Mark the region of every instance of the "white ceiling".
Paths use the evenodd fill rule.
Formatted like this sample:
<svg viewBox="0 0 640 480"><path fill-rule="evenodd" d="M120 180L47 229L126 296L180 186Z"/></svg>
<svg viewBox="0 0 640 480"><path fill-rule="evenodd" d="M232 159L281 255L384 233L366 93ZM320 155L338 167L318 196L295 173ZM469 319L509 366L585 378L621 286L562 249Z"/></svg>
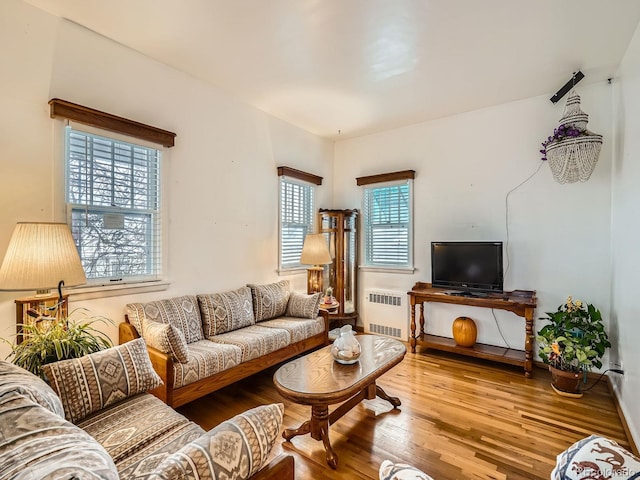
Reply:
<svg viewBox="0 0 640 480"><path fill-rule="evenodd" d="M524 98L555 93L579 68L585 75L584 84L603 81L614 74L640 19L640 1L632 0L26 0L33 5L70 20L227 91L262 110L316 134L331 138L357 136Z"/></svg>

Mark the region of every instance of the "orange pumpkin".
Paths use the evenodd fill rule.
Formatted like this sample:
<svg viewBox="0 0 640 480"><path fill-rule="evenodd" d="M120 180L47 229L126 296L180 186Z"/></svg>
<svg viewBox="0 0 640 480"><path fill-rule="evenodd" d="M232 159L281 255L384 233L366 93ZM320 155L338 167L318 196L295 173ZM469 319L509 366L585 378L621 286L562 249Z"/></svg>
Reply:
<svg viewBox="0 0 640 480"><path fill-rule="evenodd" d="M453 337L457 345L465 347L470 347L475 344L477 337L477 328L475 323L470 317L459 317L454 320L452 327Z"/></svg>

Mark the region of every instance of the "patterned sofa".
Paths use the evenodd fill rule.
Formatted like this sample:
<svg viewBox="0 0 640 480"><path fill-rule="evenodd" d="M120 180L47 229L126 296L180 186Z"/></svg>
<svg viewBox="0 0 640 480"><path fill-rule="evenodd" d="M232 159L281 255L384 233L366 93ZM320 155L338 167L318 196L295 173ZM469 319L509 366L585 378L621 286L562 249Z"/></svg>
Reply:
<svg viewBox="0 0 640 480"><path fill-rule="evenodd" d="M328 342L328 319L318 315L322 294L305 295L291 291L287 280L265 285L249 285L236 290L213 294L191 295L145 303L128 303L125 321L119 325L119 344L141 337L145 339L153 366L164 384L150 392L172 407L180 406L294 356Z"/></svg>
<svg viewBox="0 0 640 480"><path fill-rule="evenodd" d="M281 455L267 464L273 444L280 433L283 411L282 404L260 406L235 417L206 432L145 391L158 385L161 381L152 368L143 339L76 359L49 364L44 369L51 386L38 377L8 362L0 361L0 479L25 480L62 479L66 480L121 479L167 480L228 478L256 480L294 478L293 457Z"/></svg>

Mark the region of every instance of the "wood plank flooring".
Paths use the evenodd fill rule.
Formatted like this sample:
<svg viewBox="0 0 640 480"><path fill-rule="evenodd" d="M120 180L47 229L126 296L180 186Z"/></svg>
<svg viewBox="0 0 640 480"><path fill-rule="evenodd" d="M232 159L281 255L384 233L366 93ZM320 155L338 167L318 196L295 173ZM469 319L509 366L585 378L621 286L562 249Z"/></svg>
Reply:
<svg viewBox="0 0 640 480"><path fill-rule="evenodd" d="M532 379L525 379L521 369L441 352L428 351L428 353L407 354L403 361L380 378L378 383L390 395L399 397L403 404L396 411L382 399L364 401L330 428L330 439L339 459L338 469L334 471L326 463L322 443L314 440L308 435L296 437L290 443L278 438L273 453L288 453L295 456L296 479L378 479L378 468L383 459L414 464L437 480L464 479L548 479L557 454L579 439L594 433L606 436L630 448L607 385L603 380L580 400L564 398L552 393L548 371L536 368ZM277 368L272 368L182 407L178 410L207 430L228 418L256 405L280 402L285 404L284 428L295 428L310 417L310 408L284 401L273 388L272 377Z"/></svg>

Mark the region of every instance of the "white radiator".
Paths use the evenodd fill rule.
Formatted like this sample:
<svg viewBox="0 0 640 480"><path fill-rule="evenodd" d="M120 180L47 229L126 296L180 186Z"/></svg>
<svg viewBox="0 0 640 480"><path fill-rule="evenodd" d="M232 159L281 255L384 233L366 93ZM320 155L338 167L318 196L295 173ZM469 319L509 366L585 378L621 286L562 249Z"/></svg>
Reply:
<svg viewBox="0 0 640 480"><path fill-rule="evenodd" d="M362 312L362 316L365 332L375 334L387 335L404 341L408 340L408 319L407 296L406 292L374 290L367 290L365 293L365 299Z"/></svg>

